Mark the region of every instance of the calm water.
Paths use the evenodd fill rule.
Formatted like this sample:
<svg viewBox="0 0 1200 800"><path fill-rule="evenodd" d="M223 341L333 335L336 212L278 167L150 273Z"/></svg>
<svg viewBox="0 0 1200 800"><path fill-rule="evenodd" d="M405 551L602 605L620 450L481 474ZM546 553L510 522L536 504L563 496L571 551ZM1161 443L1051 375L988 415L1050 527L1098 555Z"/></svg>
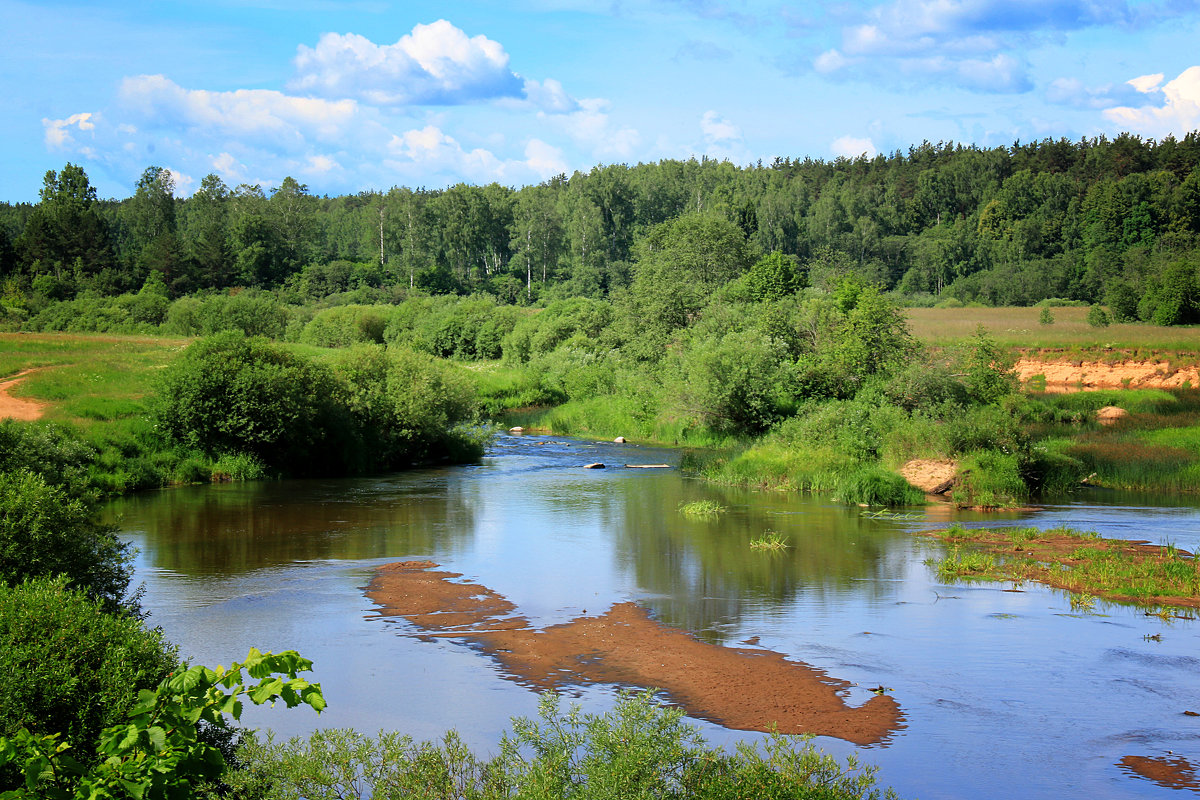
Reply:
<svg viewBox="0 0 1200 800"><path fill-rule="evenodd" d="M1180 794L1118 768L1122 756L1182 756L1200 766L1200 719L1182 713L1200 710L1200 626L1189 620L1163 621L1131 608L1099 604L1092 614L1073 611L1065 594L1029 585L1017 594L997 585L941 586L923 561L942 552L940 545L911 532L951 522L1077 527L1200 550L1200 507L1099 493L1033 514L988 518L931 506L919 520L875 520L824 499L730 490L682 477L678 470L624 469L622 464L679 463L676 452L547 437L499 438L483 464L360 479L181 488L119 500L109 510L140 551L137 570L153 620L197 663L240 661L248 649L295 649L312 660L330 706L319 718L310 709L250 709L245 720L287 736L322 727L399 730L427 739L455 727L479 752L490 752L512 716L536 714L536 695L503 677L484 654L451 640L422 641L401 621L379 619L362 592L375 566L402 558L428 558L509 598L536 627L603 612L614 602L636 599L663 622L736 647L747 638L855 684L847 694L855 706L871 696L866 687L887 686L907 715L906 725L886 742L859 752L902 797L943 798L1165 797ZM729 509L715 521L689 520L676 511L681 502L712 498ZM747 543L767 531L784 533L793 547L781 553L754 552ZM592 687L576 695L588 711L610 708L615 690ZM756 736L698 723L711 741L725 743ZM856 751L843 741L821 738L816 743L839 757ZM579 469L596 460L610 465L605 471Z"/></svg>

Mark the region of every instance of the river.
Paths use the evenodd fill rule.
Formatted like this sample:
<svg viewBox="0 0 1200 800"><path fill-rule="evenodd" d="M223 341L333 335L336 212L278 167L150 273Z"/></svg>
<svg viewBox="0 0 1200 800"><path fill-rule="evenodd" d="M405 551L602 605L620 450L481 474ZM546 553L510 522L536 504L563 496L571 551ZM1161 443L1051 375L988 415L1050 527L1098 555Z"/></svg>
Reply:
<svg viewBox="0 0 1200 800"><path fill-rule="evenodd" d="M1067 594L1035 585L941 585L924 560L942 555L944 545L914 533L953 522L1075 527L1200 550L1200 506L1096 492L1036 512L988 516L935 505L901 518L879 519L826 498L731 489L684 477L677 451L537 436L501 436L480 465L431 469L360 479L288 481L175 488L118 499L106 511L139 550L136 567L151 617L194 663L239 661L250 647L297 650L312 661L329 703L326 711L249 708L243 721L291 737L323 726L397 730L428 740L453 727L480 753L491 752L513 716L535 716L537 695L478 647L452 638L431 639L402 618L383 618L364 592L379 565L403 559L429 560L509 599L537 629L603 613L619 602L634 601L663 623L718 645L775 651L847 683L841 694L850 706L862 705L880 686L900 705L904 724L870 747L819 736L815 744L839 757L854 753L880 768L878 780L910 798L1178 797L1180 791L1133 773L1121 761L1134 756L1183 766L1200 764L1200 718L1183 713L1200 710L1200 628L1194 620L1150 616L1136 608L1099 602L1090 608L1073 607ZM602 684L570 687L568 693L589 712L611 708L616 688ZM728 511L712 519L692 519L678 512L681 502L713 499ZM696 721L710 742L728 744L757 735ZM784 536L790 547L773 553L748 546L768 531ZM630 469L625 464L662 464L667 469ZM607 469L580 468L601 461Z"/></svg>

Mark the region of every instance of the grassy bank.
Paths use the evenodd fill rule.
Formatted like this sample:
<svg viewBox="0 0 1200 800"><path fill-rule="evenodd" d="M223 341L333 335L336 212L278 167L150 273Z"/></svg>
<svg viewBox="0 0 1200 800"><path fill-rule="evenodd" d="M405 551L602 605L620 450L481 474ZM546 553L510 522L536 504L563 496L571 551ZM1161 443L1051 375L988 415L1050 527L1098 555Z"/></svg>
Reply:
<svg viewBox="0 0 1200 800"><path fill-rule="evenodd" d="M1200 607L1200 563L1192 555L1168 545L1155 545L1100 538L1097 534L1061 528L1043 531L1036 528L968 529L955 525L948 529L928 534L956 545L951 554L942 559L927 561L943 580L980 580L1000 582L1035 581L1078 594L1153 606Z"/></svg>
<svg viewBox="0 0 1200 800"><path fill-rule="evenodd" d="M19 383L5 388L13 397L34 400L42 406L42 418L31 424L0 421L25 450L66 447L92 490L104 495L184 483L254 479L279 474L355 474L417 465L478 459L485 432L474 424L476 388L456 365L400 346L362 345L353 349L322 348L306 344L272 343L233 332L197 340L135 336L60 334L0 334L0 377L32 369Z"/></svg>
<svg viewBox="0 0 1200 800"><path fill-rule="evenodd" d="M1116 405L1130 411L1129 415L1108 426L1092 425L1083 429L1046 428L1041 446L1048 451L1079 462L1087 484L1106 488L1170 492L1200 492L1200 390L1128 390L1083 393L1050 398L1059 406L1090 414L1103 405Z"/></svg>

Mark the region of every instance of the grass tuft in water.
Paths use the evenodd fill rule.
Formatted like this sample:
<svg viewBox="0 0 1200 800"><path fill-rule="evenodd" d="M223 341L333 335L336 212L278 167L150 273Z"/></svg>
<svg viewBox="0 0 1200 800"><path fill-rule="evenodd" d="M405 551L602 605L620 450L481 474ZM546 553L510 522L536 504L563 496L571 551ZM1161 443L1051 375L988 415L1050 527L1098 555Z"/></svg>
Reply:
<svg viewBox="0 0 1200 800"><path fill-rule="evenodd" d="M778 532L770 531L766 531L763 535L750 541L750 546L752 549L765 550L781 550L790 546L787 541L787 538Z"/></svg>
<svg viewBox="0 0 1200 800"><path fill-rule="evenodd" d="M708 500L700 500L680 504L678 508L679 512L685 516L691 518L712 518L724 513L727 509L714 501Z"/></svg>

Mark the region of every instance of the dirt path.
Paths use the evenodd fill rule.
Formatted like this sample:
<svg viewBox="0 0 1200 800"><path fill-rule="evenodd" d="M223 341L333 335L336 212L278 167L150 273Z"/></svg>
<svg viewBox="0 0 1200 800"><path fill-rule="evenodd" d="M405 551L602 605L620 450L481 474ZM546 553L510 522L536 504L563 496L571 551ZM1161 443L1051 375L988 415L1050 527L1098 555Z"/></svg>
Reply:
<svg viewBox="0 0 1200 800"><path fill-rule="evenodd" d="M9 418L24 421L33 421L41 418L48 404L30 399L15 397L10 394L10 390L24 380L27 376L45 367L24 370L12 376L0 380L0 419Z"/></svg>
<svg viewBox="0 0 1200 800"><path fill-rule="evenodd" d="M367 589L367 596L381 607L380 616L401 616L433 637L452 637L470 642L495 661L506 678L539 690L598 683L661 689L692 716L739 730L767 731L776 724L780 732L835 736L861 746L884 742L904 724L897 701L881 692L856 708L846 704L845 695L848 684L810 666L768 650L727 647L705 643L686 632L656 622L645 608L630 602L616 604L602 615L584 616L563 624L535 630L508 599L479 584L458 581L459 574L435 570L432 562L401 562L380 567Z"/></svg>

